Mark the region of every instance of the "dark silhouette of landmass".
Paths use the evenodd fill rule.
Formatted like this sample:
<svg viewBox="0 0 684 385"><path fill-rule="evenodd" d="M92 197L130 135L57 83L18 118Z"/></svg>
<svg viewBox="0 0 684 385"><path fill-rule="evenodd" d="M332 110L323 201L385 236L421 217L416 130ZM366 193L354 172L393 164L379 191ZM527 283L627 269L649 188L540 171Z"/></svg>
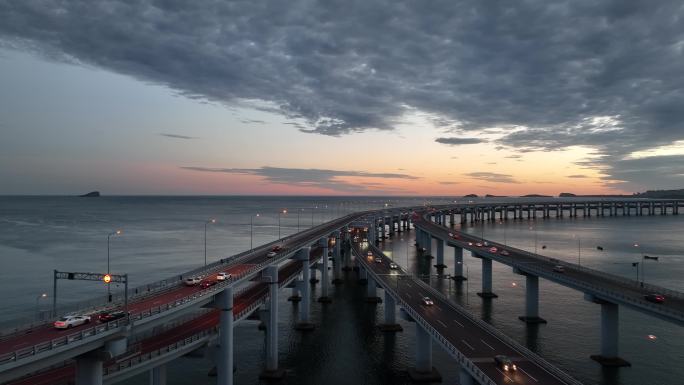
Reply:
<svg viewBox="0 0 684 385"><path fill-rule="evenodd" d="M494 195L490 194L486 194L485 197L488 198L499 198L508 197L506 196Z"/></svg>
<svg viewBox="0 0 684 385"><path fill-rule="evenodd" d="M548 195L532 194L529 194L521 196L522 197L552 197Z"/></svg>
<svg viewBox="0 0 684 385"><path fill-rule="evenodd" d="M465 195L464 198L478 198L478 195L476 194L467 194L469 195Z"/></svg>
<svg viewBox="0 0 684 385"><path fill-rule="evenodd" d="M100 197L100 192L98 191L93 191L86 194L81 195L78 197Z"/></svg>
<svg viewBox="0 0 684 385"><path fill-rule="evenodd" d="M616 194L612 195L608 194L604 195L578 195L571 193L563 193L559 194L559 197L584 197L607 198L639 198L662 199L684 199L684 189L676 189L672 190L648 190L644 192L640 193L635 193L631 195L624 195Z"/></svg>

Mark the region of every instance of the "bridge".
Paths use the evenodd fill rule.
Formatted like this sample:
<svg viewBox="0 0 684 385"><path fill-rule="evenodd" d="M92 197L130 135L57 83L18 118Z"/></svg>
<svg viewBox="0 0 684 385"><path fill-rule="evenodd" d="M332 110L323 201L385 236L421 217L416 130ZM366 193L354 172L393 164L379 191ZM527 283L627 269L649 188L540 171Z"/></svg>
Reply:
<svg viewBox="0 0 684 385"><path fill-rule="evenodd" d="M278 290L292 286L293 297L300 298L298 330L310 330L314 327L309 318L309 310L312 302L310 284L318 270L321 275L321 295L318 302L329 303L328 293L331 282L340 282L343 269L352 269L352 252L358 243L352 241L350 229L368 229L357 233L361 239L376 240L381 234L408 231L414 225L419 245L432 250L432 239L437 239L437 259L443 265L443 243L460 248L472 250L484 261L500 260L501 254L490 255L487 251L470 247L467 235L459 233L464 243L448 235L455 232L443 226L448 215L479 211L476 205L447 205L428 212L422 207L395 208L351 214L260 247L171 278L131 289L129 303L130 317L102 324L80 326L65 332L55 330L48 324L19 326L10 332L0 335L0 383L14 380L35 383L41 378L70 378L81 384L115 383L138 373L149 371L152 384L165 384L165 363L212 341L218 341L220 355L217 367L217 384L231 384L233 367L233 324L253 314L260 314L266 329L266 359L263 378L282 378L283 370L278 366L277 301ZM447 336L437 334L433 320L397 291L392 298L416 321L433 340L459 354L452 354L465 369L464 380L480 383L503 383L504 378L492 371L491 356L475 356ZM533 378L549 375L559 383L577 383L500 333L470 317L474 328L481 328L482 340L494 347L510 353ZM630 300L613 298L602 292L589 290L582 275L572 273L559 278L576 280L575 285L611 311L611 305L633 306L671 320L678 320L679 315L672 315L670 310L680 311L644 302L633 294ZM219 272L231 272L232 278L207 288L183 286L182 278L197 275L214 276ZM519 263L519 271L531 277L547 277L546 266ZM373 271L375 281L392 294L391 278L382 278L382 273L366 266L362 271ZM433 293L439 307L469 317L460 308ZM417 355L416 375L430 375L422 355ZM114 305L103 303L98 309L122 306L123 297L114 297ZM266 255L276 244L283 248L274 258ZM529 301L527 317L534 317L534 301ZM605 325L612 326L618 315L616 309ZM514 254L507 257L522 258L523 252L508 248ZM668 206L670 213L676 214L677 204ZM365 258L357 258L355 263L364 266ZM491 283L488 290L483 286L484 297L491 292ZM332 249L332 270L328 257ZM307 261L312 268L304 268L303 261ZM427 343L421 336L421 347ZM398 278L397 289L403 287ZM534 295L528 289L528 299ZM612 335L603 339L611 342Z"/></svg>

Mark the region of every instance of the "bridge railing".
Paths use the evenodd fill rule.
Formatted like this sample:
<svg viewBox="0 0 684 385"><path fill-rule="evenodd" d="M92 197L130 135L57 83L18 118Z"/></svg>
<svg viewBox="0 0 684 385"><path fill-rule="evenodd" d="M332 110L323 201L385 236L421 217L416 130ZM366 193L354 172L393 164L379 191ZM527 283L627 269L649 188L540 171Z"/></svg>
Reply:
<svg viewBox="0 0 684 385"><path fill-rule="evenodd" d="M684 300L684 292L668 289L660 286L647 283L642 283L625 277L582 266L561 260L545 256L492 241L486 240L489 246L493 246L506 249L525 256L545 263L552 264L562 265L566 267L581 271L630 288L641 289L675 298ZM525 267L511 258L504 258L498 254L494 253L490 253L485 249L478 251L483 254L490 255L497 259L509 261L512 266L521 267ZM453 232L458 232L460 231L448 228L426 220L429 225L440 228L442 231L447 230ZM460 232L464 235L471 235L466 233Z"/></svg>
<svg viewBox="0 0 684 385"><path fill-rule="evenodd" d="M467 310L454 302L442 293L423 281L411 275L404 275L446 304L455 311L512 348L518 351L527 358L565 383L569 385L583 385L579 381L573 378L530 350L520 344L489 324L476 317ZM456 357L460 360L465 359L470 365L471 374L480 372L485 379L492 381L477 368L476 365L461 353L426 321L418 313L414 311L410 305L403 300L391 284L385 284L384 289L390 291L397 300L403 304L402 306L414 319L417 317L421 319L424 327L427 326L435 338L444 345L448 342L448 344L453 351L459 353ZM374 252L378 254L383 255L382 251L373 245L370 245ZM484 379L479 374L475 376L479 381ZM360 258L367 267L368 264L364 258ZM375 275L371 268L367 268L368 272ZM376 282L381 282L376 275ZM400 272L405 273L402 268Z"/></svg>

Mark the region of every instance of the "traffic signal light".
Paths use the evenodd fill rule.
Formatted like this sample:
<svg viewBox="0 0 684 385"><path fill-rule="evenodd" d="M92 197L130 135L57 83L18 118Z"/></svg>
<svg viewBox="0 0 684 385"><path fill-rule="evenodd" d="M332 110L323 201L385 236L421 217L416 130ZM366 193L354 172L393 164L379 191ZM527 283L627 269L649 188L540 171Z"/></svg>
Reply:
<svg viewBox="0 0 684 385"><path fill-rule="evenodd" d="M109 274L105 274L103 278L103 281L107 284L109 284L111 281L111 275Z"/></svg>

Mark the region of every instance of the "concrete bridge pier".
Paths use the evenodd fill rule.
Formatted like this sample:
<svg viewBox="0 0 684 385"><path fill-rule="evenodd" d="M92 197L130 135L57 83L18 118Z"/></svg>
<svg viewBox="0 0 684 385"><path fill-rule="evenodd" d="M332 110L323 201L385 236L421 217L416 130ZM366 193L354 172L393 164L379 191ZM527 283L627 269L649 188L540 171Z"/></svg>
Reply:
<svg viewBox="0 0 684 385"><path fill-rule="evenodd" d="M468 371L461 367L460 369L459 367L459 385L475 385L476 383L475 379L474 379Z"/></svg>
<svg viewBox="0 0 684 385"><path fill-rule="evenodd" d="M454 247L454 272L451 278L457 281L463 281L468 279L463 275L463 248L459 247Z"/></svg>
<svg viewBox="0 0 684 385"><path fill-rule="evenodd" d="M310 267L310 276L309 283L314 285L320 281L317 277L317 271L318 269L315 264L313 267Z"/></svg>
<svg viewBox="0 0 684 385"><path fill-rule="evenodd" d="M483 298L496 298L499 296L492 292L492 260L488 258L477 255L473 255L476 257L481 259L482 263L482 291L477 293L477 295Z"/></svg>
<svg viewBox="0 0 684 385"><path fill-rule="evenodd" d="M425 244L424 249L425 247L425 254L423 255L431 257L432 255L432 238L431 234L427 233L425 233Z"/></svg>
<svg viewBox="0 0 684 385"><path fill-rule="evenodd" d="M96 351L85 354L76 358L76 370L75 385L103 385L103 361L104 357L101 357L101 352Z"/></svg>
<svg viewBox="0 0 684 385"><path fill-rule="evenodd" d="M526 310L524 316L517 317L524 322L533 324L546 323L548 322L539 316L539 281L538 276L525 273L521 273L526 276ZM514 270L514 272L521 274L520 272Z"/></svg>
<svg viewBox="0 0 684 385"><path fill-rule="evenodd" d="M433 266L438 269L443 269L447 267L444 263L444 241L440 239L436 239L436 246L437 255L436 260L437 258L437 263Z"/></svg>
<svg viewBox="0 0 684 385"><path fill-rule="evenodd" d="M395 229L394 230L395 222L394 217L392 214L389 218L389 224L388 222L389 231L389 235L392 236L394 235Z"/></svg>
<svg viewBox="0 0 684 385"><path fill-rule="evenodd" d="M387 235L387 232L385 224L385 217L383 216L380 221L381 231L382 239L383 243Z"/></svg>
<svg viewBox="0 0 684 385"><path fill-rule="evenodd" d="M268 266L265 270L263 276L268 279L269 289L268 323L266 329L266 365L265 369L260 375L260 379L271 380L275 380L282 379L285 374L284 370L280 368L278 362L278 266ZM225 373L230 373L232 379L232 367L231 371Z"/></svg>
<svg viewBox="0 0 684 385"><path fill-rule="evenodd" d="M368 281L368 275L366 270L363 266L359 266L359 283L362 284L366 284Z"/></svg>
<svg viewBox="0 0 684 385"><path fill-rule="evenodd" d="M384 332L396 332L403 331L403 328L396 321L396 303L393 297L385 290L384 297L384 322L385 323L378 325L379 329Z"/></svg>
<svg viewBox="0 0 684 385"><path fill-rule="evenodd" d="M329 287L330 285L328 268L329 270L329 237L324 237L319 241L323 247L323 259L321 277L321 295L318 299L318 302L323 303L328 303L332 302L329 296Z"/></svg>
<svg viewBox="0 0 684 385"><path fill-rule="evenodd" d="M233 385L233 374L234 360L233 356L234 348L234 332L233 325L234 321L233 304L233 287L226 287L216 298L216 302L217 306L220 311L220 328L219 343L220 347L217 368L217 385ZM158 373L156 376L155 372L158 368L153 369L150 374L150 381L151 385L161 385L166 383L166 372L164 367L163 374ZM270 266L266 269L275 268L275 280L272 279L272 275L268 275L269 282L276 281L269 286L275 286L277 296L277 267ZM160 377L164 378L163 382L159 382Z"/></svg>
<svg viewBox="0 0 684 385"><path fill-rule="evenodd" d="M629 362L619 357L618 351L619 349L619 305L606 301L600 299L585 293L585 299L601 305L601 354L597 355L592 355L589 357L604 366L611 367L617 367L632 366Z"/></svg>
<svg viewBox="0 0 684 385"><path fill-rule="evenodd" d="M374 278L367 274L367 272L366 271L367 277L367 293L366 302L371 303L380 303L383 301L377 295L377 284Z"/></svg>
<svg viewBox="0 0 684 385"><path fill-rule="evenodd" d="M162 364L154 368L149 371L150 376L149 377L149 381L150 385L166 385L167 379L166 364ZM231 380L228 384L233 384L231 375ZM220 381L216 383L221 384Z"/></svg>
<svg viewBox="0 0 684 385"><path fill-rule="evenodd" d="M341 255L340 250L342 242L339 231L334 231L335 243L333 250L333 279L331 283L336 284L342 283L342 276Z"/></svg>
<svg viewBox="0 0 684 385"><path fill-rule="evenodd" d="M301 301L300 288L301 285L299 283L301 279L301 274L299 274L296 280L290 285L292 285L291 290L291 296L286 300L293 302L293 303L297 303Z"/></svg>
<svg viewBox="0 0 684 385"><path fill-rule="evenodd" d="M432 340L430 334L416 321L416 346L415 367L408 370L409 377L414 382L442 382L442 377L438 371L432 366Z"/></svg>
<svg viewBox="0 0 684 385"><path fill-rule="evenodd" d="M303 265L302 267L303 275L303 282L301 289L302 300L299 306L299 320L295 327L296 330L305 331L313 330L315 328L314 324L310 322L311 287L308 283L310 279L310 274L311 270L309 266L310 247L304 247L297 252L294 259L302 261Z"/></svg>

